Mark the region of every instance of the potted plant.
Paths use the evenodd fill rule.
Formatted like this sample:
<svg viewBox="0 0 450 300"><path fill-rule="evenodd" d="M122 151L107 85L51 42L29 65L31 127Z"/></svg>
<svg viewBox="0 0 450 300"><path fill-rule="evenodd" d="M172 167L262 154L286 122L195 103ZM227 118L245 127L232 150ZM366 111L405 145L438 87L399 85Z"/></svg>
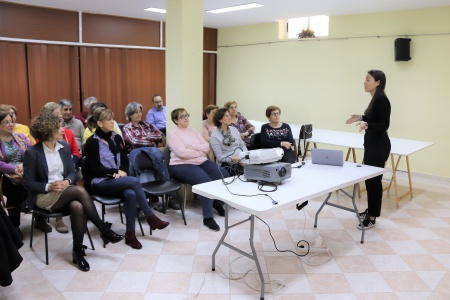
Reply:
<svg viewBox="0 0 450 300"><path fill-rule="evenodd" d="M301 38L315 38L315 31L311 30L308 26L307 29L302 29L302 30L298 35L299 40Z"/></svg>

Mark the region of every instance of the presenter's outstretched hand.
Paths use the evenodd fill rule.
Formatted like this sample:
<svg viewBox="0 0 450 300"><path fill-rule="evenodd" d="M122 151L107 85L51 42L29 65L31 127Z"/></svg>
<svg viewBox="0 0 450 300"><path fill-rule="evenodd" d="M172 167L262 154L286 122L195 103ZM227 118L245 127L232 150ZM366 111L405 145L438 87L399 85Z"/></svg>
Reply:
<svg viewBox="0 0 450 300"><path fill-rule="evenodd" d="M347 121L346 119L346 124L350 124L355 122L360 121L362 116L357 114L352 114L350 118Z"/></svg>

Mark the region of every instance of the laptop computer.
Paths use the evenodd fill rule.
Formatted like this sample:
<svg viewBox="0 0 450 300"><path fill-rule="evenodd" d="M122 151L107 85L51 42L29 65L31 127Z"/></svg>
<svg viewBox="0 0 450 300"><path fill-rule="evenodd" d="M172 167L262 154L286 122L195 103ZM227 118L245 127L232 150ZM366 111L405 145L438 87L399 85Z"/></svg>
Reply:
<svg viewBox="0 0 450 300"><path fill-rule="evenodd" d="M323 149L313 148L312 150L311 148L311 153L312 163L315 164L327 165L338 166L343 166L344 162L343 157L343 151L341 150L337 150Z"/></svg>

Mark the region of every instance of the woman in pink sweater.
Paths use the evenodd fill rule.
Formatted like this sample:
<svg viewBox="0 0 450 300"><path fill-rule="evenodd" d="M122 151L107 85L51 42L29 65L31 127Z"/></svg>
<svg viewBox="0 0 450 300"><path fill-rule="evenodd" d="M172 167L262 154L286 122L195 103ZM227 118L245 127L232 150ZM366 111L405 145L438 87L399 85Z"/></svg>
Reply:
<svg viewBox="0 0 450 300"><path fill-rule="evenodd" d="M205 141L201 135L194 128L188 128L189 124L189 115L184 108L179 108L171 111L171 119L178 127L169 133L169 145L171 152L169 167L169 171L176 180L193 185L220 179L224 178L229 176L228 172L223 168L211 161L206 156L210 149L209 143ZM222 201L210 199L199 195L203 212L203 224L213 231L220 231L219 225L215 222L214 218L213 207L221 217L225 214Z"/></svg>

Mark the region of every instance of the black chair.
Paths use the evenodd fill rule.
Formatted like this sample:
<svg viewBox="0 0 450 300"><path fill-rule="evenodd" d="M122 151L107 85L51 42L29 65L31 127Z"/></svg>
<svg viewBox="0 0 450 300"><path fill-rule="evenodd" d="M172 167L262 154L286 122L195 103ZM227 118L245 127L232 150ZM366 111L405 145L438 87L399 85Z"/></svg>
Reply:
<svg viewBox="0 0 450 300"><path fill-rule="evenodd" d="M42 217L46 220L50 218L62 217L70 215L70 213L62 212L51 212L44 209L39 208L35 207L32 212L32 219L30 237L30 248L32 248L34 225L36 215L38 215ZM45 230L44 234L45 236L45 247L46 261L46 265L48 265L48 234ZM89 231L87 227L86 228L86 232L88 236L92 249L93 250L95 250Z"/></svg>
<svg viewBox="0 0 450 300"><path fill-rule="evenodd" d="M254 133L250 138L250 144L248 148L249 148L249 150L261 149L261 138L260 133Z"/></svg>
<svg viewBox="0 0 450 300"><path fill-rule="evenodd" d="M90 194L94 201L95 201L101 204L102 210L102 220L104 223L104 216L106 212L106 206L114 205L118 205L119 207L119 211L122 224L124 224L123 220L121 204L125 202L125 199L118 197L110 197L98 195L92 193ZM83 175L85 174L86 168L86 159L87 158L83 157L82 162L82 167L81 165ZM145 236L140 219L137 217L142 236ZM150 231L150 235L152 233L151 229ZM104 249L106 245L104 244Z"/></svg>
<svg viewBox="0 0 450 300"><path fill-rule="evenodd" d="M146 153L142 152L139 155L139 164L138 168L140 173L139 178L143 189L148 195L157 196L162 196L163 212L164 214L168 205L169 198L169 194L173 193L179 190L181 186L179 183L173 180L164 179L153 166L152 160L150 159ZM184 211L184 206L181 201L182 200L178 199L181 209L183 221L187 225L185 216Z"/></svg>

